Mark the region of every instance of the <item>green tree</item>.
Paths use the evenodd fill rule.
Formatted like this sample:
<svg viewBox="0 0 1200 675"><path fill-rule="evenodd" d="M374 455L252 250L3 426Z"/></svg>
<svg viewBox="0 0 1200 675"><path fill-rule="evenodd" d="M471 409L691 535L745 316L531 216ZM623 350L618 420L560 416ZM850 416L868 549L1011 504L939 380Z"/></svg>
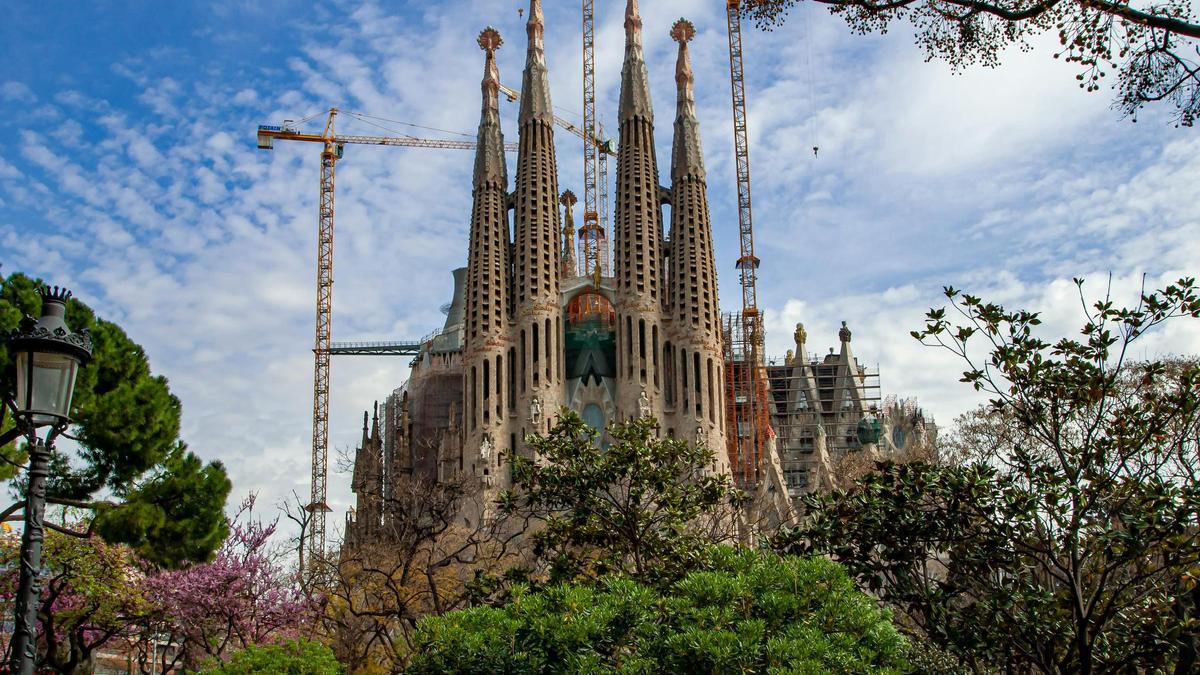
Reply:
<svg viewBox="0 0 1200 675"><path fill-rule="evenodd" d="M1054 55L1079 64L1082 70L1077 76L1081 87L1096 92L1108 73L1116 73L1116 107L1131 117L1147 103L1166 101L1175 106L1178 123L1191 127L1200 112L1200 65L1196 42L1200 35L1200 18L1196 13L1196 4L1181 0L1154 1L1137 4L1112 0L812 0L829 6L830 13L841 16L855 33L887 32L894 22L910 23L916 31L916 41L930 59L943 59L956 69L978 64L993 67L999 64L1002 50L1014 45L1025 51L1032 49L1032 40L1049 31L1056 31L1061 47ZM741 3L743 12L767 29L780 24L799 0L747 0Z"/></svg>
<svg viewBox="0 0 1200 675"><path fill-rule="evenodd" d="M1190 278L1143 297L1134 308L1118 308L1107 298L1088 306L1081 339L1062 338L1050 344L1034 333L1040 321L1036 313L1008 310L947 288L961 321L947 321L945 308L930 311L926 328L913 336L949 350L969 364L961 379L992 397L986 409L969 416L964 439L973 445L978 462L968 466L887 466L849 491L809 497L807 524L777 537L776 546L787 552L828 554L846 565L858 582L901 611L911 625L974 668L1031 667L1046 673L1162 671L1195 672L1200 621L1197 582L1200 572L1200 442L1200 370L1194 360L1130 361L1127 357L1136 340L1163 322L1180 316L1200 317L1200 299ZM987 356L976 358L974 341L984 341Z"/></svg>
<svg viewBox="0 0 1200 675"><path fill-rule="evenodd" d="M228 661L215 663L201 671L205 675L340 675L343 671L330 648L318 642L301 638L272 645L252 646L233 654Z"/></svg>
<svg viewBox="0 0 1200 675"><path fill-rule="evenodd" d="M39 639L39 667L66 674L93 672L94 653L115 639L136 639L143 619L152 613L151 603L145 598L142 587L141 563L127 546L108 544L98 537L80 538L49 532L45 542L43 588L38 603ZM0 542L0 596L12 598L18 585L20 540L14 535L4 535Z"/></svg>
<svg viewBox="0 0 1200 675"><path fill-rule="evenodd" d="M728 476L713 471L714 455L710 449L673 438L657 438L657 422L652 418L639 418L609 428L610 444L599 444L597 433L574 413L564 409L556 426L546 435L528 438L536 459L519 456L512 458L513 489L500 496L502 514L526 518L538 524L531 535L535 554L548 563L552 579L616 571L644 580L673 579L694 568L707 544L729 540L734 535L735 515L742 498L732 487Z"/></svg>
<svg viewBox="0 0 1200 675"><path fill-rule="evenodd" d="M130 544L139 556L161 565L173 566L210 557L228 533L223 510L231 485L220 462L202 463L179 439L181 406L164 377L153 375L144 349L130 339L118 325L98 318L87 305L72 297L67 306L67 322L73 331L88 329L94 341L93 359L79 371L72 407L74 451L55 449L47 491L49 504L79 509L92 514L79 536L95 531L110 542ZM40 315L39 282L16 272L0 282L0 332L12 331L24 315ZM25 453L14 442L11 419L4 419L0 432L7 432L1 457L6 460L3 478L12 479L19 494L23 494L22 477L15 468L25 461ZM5 375L0 384L6 397L13 395L13 359L5 344L0 344L0 365ZM0 518L15 518L24 505L20 500L0 513Z"/></svg>
<svg viewBox="0 0 1200 675"><path fill-rule="evenodd" d="M710 571L693 571L663 590L620 575L604 575L593 585L562 584L534 593L519 585L504 607L479 607L423 619L418 627L415 655L407 672L417 673L798 673L905 673L905 642L876 603L858 591L841 567L825 559L782 558L769 552L709 546L702 552Z"/></svg>

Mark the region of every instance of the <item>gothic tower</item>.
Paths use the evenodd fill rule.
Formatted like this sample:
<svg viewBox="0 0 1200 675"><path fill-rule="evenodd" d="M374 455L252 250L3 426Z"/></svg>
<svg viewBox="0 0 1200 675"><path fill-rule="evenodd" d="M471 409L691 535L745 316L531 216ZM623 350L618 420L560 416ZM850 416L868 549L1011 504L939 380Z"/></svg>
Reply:
<svg viewBox="0 0 1200 675"><path fill-rule="evenodd" d="M662 336L661 311L664 302L662 276L662 229L658 174L653 133L653 117L647 73L642 44L642 23L636 0L627 0L625 23L626 39L619 108L620 140L616 179L615 229L616 251L616 358L619 408L625 418L636 416L643 407L660 420L665 420L660 353Z"/></svg>
<svg viewBox="0 0 1200 675"><path fill-rule="evenodd" d="M671 421L679 437L705 443L714 450L719 462L727 461L725 444L723 368L720 319L712 238L703 156L695 108L694 81L687 45L696 33L690 22L680 18L672 28L671 35L679 44L676 68L677 112L674 127L671 173L672 183L668 310L669 328L662 355L666 364L665 400L667 408L675 411Z"/></svg>
<svg viewBox="0 0 1200 675"><path fill-rule="evenodd" d="M355 457L351 488L356 497L356 507L352 518L348 518L346 528L346 539L351 547L371 542L378 535L383 524L383 493L382 444L378 413L378 405L376 401L374 414L368 427L368 413L364 411L362 435L359 447L355 450Z"/></svg>
<svg viewBox="0 0 1200 675"><path fill-rule="evenodd" d="M486 54L482 91L483 100L473 179L473 195L468 258L463 358L464 395L462 421L463 445L460 470L487 483L496 481L497 453L489 451L508 442L508 408L513 405L505 376L512 377L512 350L509 340L510 322L507 293L509 286L509 239L506 162L498 108L499 77L494 53L502 43L499 33L490 26L480 33L479 44Z"/></svg>
<svg viewBox="0 0 1200 675"><path fill-rule="evenodd" d="M561 275L564 279L576 276L577 269L574 257L575 241L575 230L573 218L573 207L577 199L572 191L566 189L560 197L560 202L564 207L564 216L565 222L563 227L562 260Z"/></svg>
<svg viewBox="0 0 1200 675"><path fill-rule="evenodd" d="M516 451L516 441L531 433L548 431L563 400L564 383L562 361L563 346L559 291L561 267L557 175L553 127L554 122L543 42L544 23L540 0L530 0L527 27L528 46L521 93L519 119L519 146L515 184L515 243L513 277L513 333L515 364L517 414L509 444Z"/></svg>

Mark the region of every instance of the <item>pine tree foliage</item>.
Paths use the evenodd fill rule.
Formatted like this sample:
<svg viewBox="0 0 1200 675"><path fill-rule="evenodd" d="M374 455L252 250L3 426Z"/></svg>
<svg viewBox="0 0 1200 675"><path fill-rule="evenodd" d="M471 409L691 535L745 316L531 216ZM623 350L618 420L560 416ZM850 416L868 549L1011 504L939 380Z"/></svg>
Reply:
<svg viewBox="0 0 1200 675"><path fill-rule="evenodd" d="M707 547L703 554L708 571L694 571L665 588L642 584L623 575L607 575L588 585L562 584L534 593L519 585L503 607L477 607L423 620L419 625L415 657L406 673L675 673L880 674L905 672L906 644L876 603L856 589L841 567L825 559L782 558L771 553L724 547Z"/></svg>
<svg viewBox="0 0 1200 675"><path fill-rule="evenodd" d="M72 406L72 443L60 442L52 458L47 488L49 504L85 509L95 515L85 526L114 543L129 543L140 556L161 565L171 566L206 559L214 553L228 532L223 510L231 486L221 462L204 463L179 440L181 406L164 377L152 373L146 352L117 325L99 318L81 300L69 299L65 318L73 331L88 329L94 343L93 359L79 371ZM0 282L0 333L14 330L24 315L40 315L39 281L16 272ZM1 449L5 467L0 476L12 479L21 494L24 476L15 469L26 460L22 447L15 442ZM0 367L5 375L0 384L6 396L13 394L13 359L5 343L0 345ZM19 502L5 511L10 518L20 513ZM1 432L10 429L13 421L5 418Z"/></svg>

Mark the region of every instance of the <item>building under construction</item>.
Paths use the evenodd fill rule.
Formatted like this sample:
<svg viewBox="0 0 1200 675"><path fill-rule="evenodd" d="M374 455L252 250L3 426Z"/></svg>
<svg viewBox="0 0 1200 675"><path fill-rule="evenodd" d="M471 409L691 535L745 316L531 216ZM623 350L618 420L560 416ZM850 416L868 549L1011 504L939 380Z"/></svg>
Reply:
<svg viewBox="0 0 1200 675"><path fill-rule="evenodd" d="M571 194L560 194L554 142L555 125L543 42L544 24L539 0L532 0L528 14L526 62L522 78L515 177L510 183L499 113L500 76L494 56L502 41L495 29L485 29L478 38L484 53L482 104L473 176L467 267L454 270L454 292L443 328L423 345L406 384L392 393L364 426L352 483L358 504L347 520L347 544L365 539L386 520L389 486L403 474L434 481L463 475L477 480L486 496L510 487L506 457L530 453L525 437L550 430L561 407L574 410L603 437L609 424L643 416L655 416L662 434L717 449L714 471L729 472L745 488L770 480L799 489L804 459L818 449L838 452L878 397L878 376L861 369L849 351L848 329L837 363L811 363L802 355L781 366L767 366L761 357L761 322L721 316L704 164L688 48L695 29L682 19L670 29L679 47L674 71L677 87L669 186L661 185L654 141L655 127L637 1L628 0L625 13L625 44L620 93L613 236L598 230L594 213L585 214L584 237L576 242ZM672 208L664 233L663 206ZM611 244L612 265L601 262ZM488 514L464 513L469 522Z"/></svg>

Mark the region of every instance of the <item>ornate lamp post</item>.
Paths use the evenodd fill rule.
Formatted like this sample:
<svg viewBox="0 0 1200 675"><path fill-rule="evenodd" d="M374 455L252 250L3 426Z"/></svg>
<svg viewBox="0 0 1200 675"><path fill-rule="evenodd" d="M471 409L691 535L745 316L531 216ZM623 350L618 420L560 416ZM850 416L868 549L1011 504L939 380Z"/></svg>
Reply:
<svg viewBox="0 0 1200 675"><path fill-rule="evenodd" d="M18 328L9 335L9 348L15 357L15 400L6 402L12 409L17 432L28 438L30 454L24 528L20 559L20 578L15 607L15 623L12 643L10 672L22 675L32 675L36 661L36 632L38 600L41 589L40 575L45 503L45 485L53 441L68 427L70 407L79 366L90 359L92 348L91 339L87 332L72 333L65 323L65 304L72 294L66 289L41 287L42 313L39 320L26 315ZM49 427L44 439L38 438L38 429Z"/></svg>

